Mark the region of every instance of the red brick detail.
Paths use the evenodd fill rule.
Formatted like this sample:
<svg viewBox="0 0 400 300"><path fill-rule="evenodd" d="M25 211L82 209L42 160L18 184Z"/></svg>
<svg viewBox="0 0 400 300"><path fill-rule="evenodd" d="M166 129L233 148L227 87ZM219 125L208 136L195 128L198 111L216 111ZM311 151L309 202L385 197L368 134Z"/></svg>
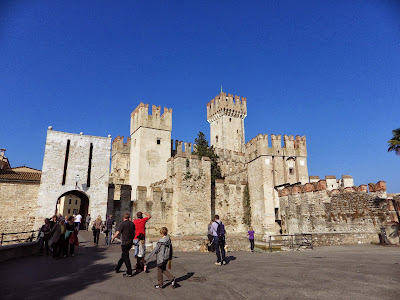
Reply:
<svg viewBox="0 0 400 300"><path fill-rule="evenodd" d="M279 191L280 193L279 197L280 196L287 196L291 193L290 192L288 188L285 188Z"/></svg>
<svg viewBox="0 0 400 300"><path fill-rule="evenodd" d="M376 191L375 188L376 184L372 183L368 183L368 188L369 192L375 192Z"/></svg>
<svg viewBox="0 0 400 300"><path fill-rule="evenodd" d="M355 191L353 187L346 187L344 190L345 193L351 193Z"/></svg>
<svg viewBox="0 0 400 300"><path fill-rule="evenodd" d="M303 192L310 192L314 191L314 185L310 183L306 183L303 187Z"/></svg>
<svg viewBox="0 0 400 300"><path fill-rule="evenodd" d="M292 196L293 194L297 194L301 192L301 187L299 186L295 186L293 187L292 188L291 192Z"/></svg>
<svg viewBox="0 0 400 300"><path fill-rule="evenodd" d="M316 190L319 191L326 190L327 188L326 180L321 180L317 182L316 186Z"/></svg>
<svg viewBox="0 0 400 300"><path fill-rule="evenodd" d="M363 184L361 185L357 188L357 189L358 192L362 192L366 193L368 192L368 188L367 185Z"/></svg>
<svg viewBox="0 0 400 300"><path fill-rule="evenodd" d="M375 189L375 191L379 192L377 191L385 192L386 190L386 182L384 181L380 181L376 184Z"/></svg>

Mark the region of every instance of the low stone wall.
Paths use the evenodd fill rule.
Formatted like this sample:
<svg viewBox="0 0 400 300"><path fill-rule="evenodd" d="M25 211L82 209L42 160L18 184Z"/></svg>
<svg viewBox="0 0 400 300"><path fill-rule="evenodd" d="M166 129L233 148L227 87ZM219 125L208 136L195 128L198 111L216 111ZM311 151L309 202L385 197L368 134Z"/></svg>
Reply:
<svg viewBox="0 0 400 300"><path fill-rule="evenodd" d="M38 248L37 241L33 241L35 242L29 242L18 244L2 246L0 246L0 263L9 260L17 258L35 255L38 253Z"/></svg>
<svg viewBox="0 0 400 300"><path fill-rule="evenodd" d="M362 233L312 233L313 246L328 246L335 245L360 244L379 243L379 233L375 232L366 232Z"/></svg>
<svg viewBox="0 0 400 300"><path fill-rule="evenodd" d="M185 236L183 237L171 237L172 242L174 251L194 252L201 251L201 245L208 242L207 236ZM242 236L234 235L228 235L226 238L226 246L228 251L250 251L250 246L248 238ZM147 239L146 244L146 252L152 251L153 247L160 238L151 238L153 237Z"/></svg>

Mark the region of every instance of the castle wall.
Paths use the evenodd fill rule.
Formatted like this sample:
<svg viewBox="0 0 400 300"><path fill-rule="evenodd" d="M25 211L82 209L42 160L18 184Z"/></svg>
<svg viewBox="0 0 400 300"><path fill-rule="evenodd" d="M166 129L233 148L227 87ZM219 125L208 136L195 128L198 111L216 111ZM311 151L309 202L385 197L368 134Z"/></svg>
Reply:
<svg viewBox="0 0 400 300"><path fill-rule="evenodd" d="M132 191L130 185L118 184L109 184L108 191L108 198L107 215L113 215L114 219L116 223L116 229L119 225L123 220L123 215L125 212L132 213L133 205L133 201L131 201L131 195Z"/></svg>
<svg viewBox="0 0 400 300"><path fill-rule="evenodd" d="M136 201L134 202L135 204L133 214L135 218L136 213L140 211L149 213L152 217L146 224L146 235L150 237L158 237L159 235L160 228L165 226L171 231L173 221L172 220L172 210L173 190L170 188L166 188L164 183L164 185L153 186L149 188L149 192L147 192L147 188L143 187L140 187L141 191L138 191L138 196ZM169 233L173 234L172 232Z"/></svg>
<svg viewBox="0 0 400 300"><path fill-rule="evenodd" d="M281 135L271 135L271 147L268 146L268 134L263 135L259 134L258 136L249 141L246 145L246 151L245 155L247 164L247 170L249 189L252 207L252 224L257 232L264 232L265 235L275 234L279 234L280 230L279 222L280 216L279 210L280 206L279 199L275 186L286 184L292 184L298 182L307 183L308 179L306 141L305 137L296 136L295 140L293 136L284 136L284 145L282 148L282 142Z"/></svg>
<svg viewBox="0 0 400 300"><path fill-rule="evenodd" d="M215 148L214 151L218 156L218 164L221 169L221 173L222 177L231 181L247 181L247 167L244 153L219 148Z"/></svg>
<svg viewBox="0 0 400 300"><path fill-rule="evenodd" d="M109 167L111 147L111 138L91 136L54 131L49 127L47 135L40 188L38 197L36 217L36 227L41 225L43 218L50 217L55 213L57 199L65 193L73 191L79 192L86 195L89 199L89 213L93 216L101 215L103 219L106 217L109 176ZM64 166L66 159L68 140L69 142L69 148L68 161L65 175L65 182L63 183ZM90 186L87 186L89 171L90 168ZM89 160L91 144L92 146L92 156ZM76 177L79 174L79 180L77 184ZM89 169L89 161L91 161L91 165Z"/></svg>
<svg viewBox="0 0 400 300"><path fill-rule="evenodd" d="M322 180L316 183L309 183L285 188L279 191L283 231L287 234L305 233L328 234L347 233L351 234L362 233L375 233L376 238L381 226L385 226L390 220L388 205L386 198L386 186L381 182L377 188L370 189L370 193L366 192L363 186L357 187L349 187L342 189L328 190L326 180ZM353 242L357 242L357 235L353 235L354 239Z"/></svg>
<svg viewBox="0 0 400 300"><path fill-rule="evenodd" d="M124 184L129 184L130 159L130 145L131 147L130 137L127 138L127 142L124 144L124 137L117 136L112 143L112 155L110 181L111 183Z"/></svg>
<svg viewBox="0 0 400 300"><path fill-rule="evenodd" d="M207 233L208 225L211 218L211 162L208 157L203 157L201 160L196 156L191 155L187 152L180 155L178 154L174 157L168 160L167 185L173 187L172 212L172 227L171 234L176 236L185 235L203 235Z"/></svg>
<svg viewBox="0 0 400 300"><path fill-rule="evenodd" d="M37 204L39 189L39 182L35 183L27 183L15 182L9 181L11 182L0 182L0 203L1 207L0 212L0 233L10 233L28 231L35 229L34 227ZM13 235L12 236L3 238L6 240L18 238ZM44 218L39 221L44 223ZM26 233L23 237L27 237Z"/></svg>
<svg viewBox="0 0 400 300"><path fill-rule="evenodd" d="M248 231L248 229L244 222L245 217L245 196L246 182L237 182L225 180L216 180L215 187L215 213L219 215L221 220L224 222L227 232L235 234L236 233L244 233Z"/></svg>
<svg viewBox="0 0 400 300"><path fill-rule="evenodd" d="M152 115L148 115L148 104L141 103L131 115L131 141L130 172L129 182L133 190L136 190L137 186L144 186L148 187L152 183L164 179L167 172L167 161L171 155L171 141L172 119L172 109L164 109L164 114L160 116L160 107L152 106Z"/></svg>

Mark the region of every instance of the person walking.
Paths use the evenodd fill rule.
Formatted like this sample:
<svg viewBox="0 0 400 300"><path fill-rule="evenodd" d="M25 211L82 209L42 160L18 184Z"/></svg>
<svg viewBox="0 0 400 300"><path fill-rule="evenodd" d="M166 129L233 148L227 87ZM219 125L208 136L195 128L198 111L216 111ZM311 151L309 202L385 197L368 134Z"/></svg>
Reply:
<svg viewBox="0 0 400 300"><path fill-rule="evenodd" d="M86 227L87 232L89 230L89 226L91 221L91 217L89 213L86 217L85 221Z"/></svg>
<svg viewBox="0 0 400 300"><path fill-rule="evenodd" d="M81 222L82 220L82 216L78 211L78 213L75 217L74 223L75 221L75 226L77 229L77 231L79 231Z"/></svg>
<svg viewBox="0 0 400 300"><path fill-rule="evenodd" d="M214 221L211 227L213 238L213 242L216 252L217 260L216 265L226 265L225 248L224 250L225 242L225 227L223 223L219 220L219 215L215 215L214 220Z"/></svg>
<svg viewBox="0 0 400 300"><path fill-rule="evenodd" d="M100 231L101 231L102 223L103 223L100 214L95 221L93 223L94 229L93 233L94 239L94 243L97 247L98 246Z"/></svg>
<svg viewBox="0 0 400 300"><path fill-rule="evenodd" d="M138 259L139 243L139 235L141 235L142 233L144 244L145 242L145 225L146 223L152 216L146 212L137 212L137 217L133 222L135 225L136 233L135 238L133 242L135 246L135 260L136 264L135 265L135 270L136 268L138 263ZM147 216L143 219L143 214Z"/></svg>
<svg viewBox="0 0 400 300"><path fill-rule="evenodd" d="M69 253L72 257L75 256L75 246L77 235L76 231L77 229L74 222L74 217L72 216L68 218L68 222L65 224L66 228L65 239L64 249L63 251L64 257L68 257Z"/></svg>
<svg viewBox="0 0 400 300"><path fill-rule="evenodd" d="M135 236L135 224L129 220L130 216L126 211L123 216L123 222L119 226L111 241L111 244L117 236L121 234L121 248L122 252L121 257L117 264L115 268L115 273L119 273L122 265L124 262L127 269L127 273L123 275L127 277L132 277L132 269L130 260L129 255L129 251L133 244L133 240Z"/></svg>
<svg viewBox="0 0 400 300"><path fill-rule="evenodd" d="M105 226L106 230L105 231L106 235L105 240L106 245L110 246L111 244L112 235L114 220L112 215L110 215L109 217L108 215L106 222L105 221Z"/></svg>
<svg viewBox="0 0 400 300"><path fill-rule="evenodd" d="M39 256L41 256L43 251L43 250L44 245L46 250L46 255L50 254L49 253L49 240L51 236L50 229L51 231L51 225L49 219L45 218L47 219L44 219L45 224L43 225L42 226L38 235L38 239L39 239L38 243L39 247Z"/></svg>
<svg viewBox="0 0 400 300"><path fill-rule="evenodd" d="M251 251L254 252L254 231L252 227L250 226L249 230L247 234L249 236L250 246Z"/></svg>
<svg viewBox="0 0 400 300"><path fill-rule="evenodd" d="M65 233L66 229L65 224L65 220L63 217L59 217L59 222L55 223L51 231L52 236L51 241L52 239L53 257L54 258L55 258L61 255L62 255L65 243Z"/></svg>
<svg viewBox="0 0 400 300"><path fill-rule="evenodd" d="M215 251L215 248L213 243L212 226L213 221L211 220L208 226L208 232L207 236L209 241L209 244L208 251L213 252Z"/></svg>
<svg viewBox="0 0 400 300"><path fill-rule="evenodd" d="M156 289L163 288L163 273L171 280L171 284L172 288L176 288L176 279L167 269L167 263L171 261L173 252L172 243L168 235L168 230L166 227L162 227L160 231L162 238L158 241L156 246L150 254L146 257L145 262L146 262L156 254L157 267L158 273L158 284L154 286ZM170 269L170 263L168 267Z"/></svg>

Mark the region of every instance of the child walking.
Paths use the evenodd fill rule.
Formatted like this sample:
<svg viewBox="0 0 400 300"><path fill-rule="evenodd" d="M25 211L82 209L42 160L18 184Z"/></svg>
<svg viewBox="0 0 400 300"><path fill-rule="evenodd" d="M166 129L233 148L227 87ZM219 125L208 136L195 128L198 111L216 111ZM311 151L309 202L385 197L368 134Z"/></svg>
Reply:
<svg viewBox="0 0 400 300"><path fill-rule="evenodd" d="M254 252L254 231L252 227L250 226L249 230L247 234L249 237L251 251Z"/></svg>
<svg viewBox="0 0 400 300"><path fill-rule="evenodd" d="M144 236L142 233L138 236L139 240L138 245L135 247L138 247L138 251L137 262L136 272L138 272L145 271L144 267L145 249L145 243Z"/></svg>
<svg viewBox="0 0 400 300"><path fill-rule="evenodd" d="M171 284L172 288L176 288L176 280L174 276L166 269L168 261L171 261L173 251L172 247L172 243L168 235L168 230L166 227L162 227L160 231L162 238L158 241L156 246L152 252L146 257L145 262L147 262L156 253L157 268L158 272L158 284L154 286L156 289L163 288L163 273L171 280ZM169 266L170 269L170 263Z"/></svg>

